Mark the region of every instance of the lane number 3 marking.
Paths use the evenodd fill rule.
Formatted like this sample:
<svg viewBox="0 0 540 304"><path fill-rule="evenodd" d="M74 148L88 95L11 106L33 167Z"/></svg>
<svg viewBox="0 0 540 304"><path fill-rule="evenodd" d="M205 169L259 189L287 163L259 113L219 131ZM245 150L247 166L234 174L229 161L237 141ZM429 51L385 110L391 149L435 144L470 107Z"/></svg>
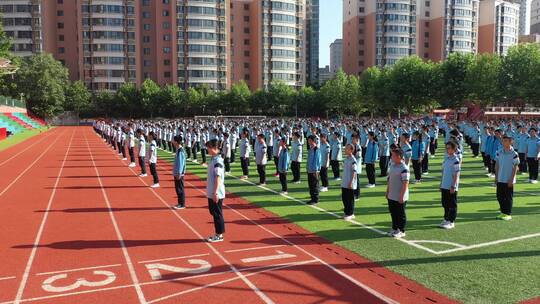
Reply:
<svg viewBox="0 0 540 304"><path fill-rule="evenodd" d="M104 286L110 284L116 280L116 275L109 271L100 270L96 270L92 272L96 276L100 276L105 277L99 281L89 281L84 278L78 278L74 283L69 285L61 286L53 285L56 281L68 278L68 274L60 274L50 277L43 282L42 287L45 291L58 293L65 292L77 289L83 286L88 287L97 287Z"/></svg>

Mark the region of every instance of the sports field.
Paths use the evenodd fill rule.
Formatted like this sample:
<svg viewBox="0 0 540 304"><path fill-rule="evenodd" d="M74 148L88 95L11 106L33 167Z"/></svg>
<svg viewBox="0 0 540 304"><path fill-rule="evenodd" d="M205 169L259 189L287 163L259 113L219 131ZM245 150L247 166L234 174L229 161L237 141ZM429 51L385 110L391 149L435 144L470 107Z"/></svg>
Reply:
<svg viewBox="0 0 540 304"><path fill-rule="evenodd" d="M487 178L480 158L475 159L466 151L462 168L456 229L444 230L437 227L442 220L439 186L443 150L439 149L435 158L430 159L430 174L424 177L423 183L410 186L410 199L407 206L408 227L406 238L398 240L389 238L384 235L390 229L391 223L385 198L386 180L378 177L376 188L362 188L360 201L356 203L356 219L349 223L338 218L343 215L341 199L340 182L330 180L329 192L321 193L320 203L315 206L304 205L309 199L307 178L304 174L302 184L289 184L289 194L285 196L278 194L281 189L278 178L271 176L275 171L273 163L267 166L268 181L266 188L254 185L258 180L256 169L252 160L250 171L251 175L248 181L237 179L242 175L239 161L232 165L232 171L226 182L228 190L343 247L361 255L453 299L468 303L513 303L540 296L540 186L527 183L527 175L519 176L515 189L513 220L508 222L494 220L499 213L492 178ZM189 171L204 179L207 169L197 164L188 164ZM365 186L368 181L363 171L360 182ZM171 158L170 153L162 151L162 159ZM306 170L304 161L302 171Z"/></svg>

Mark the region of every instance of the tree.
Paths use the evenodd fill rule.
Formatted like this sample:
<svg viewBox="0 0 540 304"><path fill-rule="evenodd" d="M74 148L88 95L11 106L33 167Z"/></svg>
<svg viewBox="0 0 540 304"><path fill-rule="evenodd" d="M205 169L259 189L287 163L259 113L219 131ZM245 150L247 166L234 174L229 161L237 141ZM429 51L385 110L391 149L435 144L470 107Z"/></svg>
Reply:
<svg viewBox="0 0 540 304"><path fill-rule="evenodd" d="M362 103L370 114L372 118L378 107L378 101L377 88L378 82L381 77L381 71L378 67L374 66L367 69L361 74L360 79L359 91L361 97Z"/></svg>
<svg viewBox="0 0 540 304"><path fill-rule="evenodd" d="M540 105L540 77L538 72L540 71L540 47L536 44L523 44L509 48L507 56L502 59L502 70L501 85L505 93L506 100L510 103L521 108L526 104Z"/></svg>
<svg viewBox="0 0 540 304"><path fill-rule="evenodd" d="M224 97L227 105L226 110L229 114L246 114L250 112L249 106L249 102L251 97L251 92L248 86L245 81L241 80L241 81L232 85L230 92Z"/></svg>
<svg viewBox="0 0 540 304"><path fill-rule="evenodd" d="M82 81L75 81L77 82L70 83L66 90L65 99L64 110L77 112L78 114L85 113L90 110L91 106L91 94Z"/></svg>
<svg viewBox="0 0 540 304"><path fill-rule="evenodd" d="M159 97L160 89L159 85L154 82L154 81L150 79L146 79L141 86L140 91L141 101L142 105L148 115L149 113L151 118L153 118L154 114L159 108Z"/></svg>
<svg viewBox="0 0 540 304"><path fill-rule="evenodd" d="M185 115L191 114L195 115L198 113L203 113L203 115L206 115L206 108L203 104L203 98L202 94L196 89L191 87L186 91L186 109L184 112Z"/></svg>
<svg viewBox="0 0 540 304"><path fill-rule="evenodd" d="M169 84L162 88L160 92L161 97L160 98L161 101L164 102L165 116L172 117L176 117L178 113L181 113L183 108L182 108L185 101L185 95L183 91L177 85L173 84Z"/></svg>
<svg viewBox="0 0 540 304"><path fill-rule="evenodd" d="M443 107L456 109L462 106L469 94L466 82L467 73L473 63L474 57L472 54L453 53L448 56L448 58L436 67L436 78L435 85L431 90L436 93L436 98Z"/></svg>
<svg viewBox="0 0 540 304"><path fill-rule="evenodd" d="M94 98L94 109L95 107L94 113L97 115L103 115L104 117L108 117L112 114L116 114L111 111L111 110L114 106L116 103L116 99L114 94L110 91L100 91L95 93Z"/></svg>
<svg viewBox="0 0 540 304"><path fill-rule="evenodd" d="M326 82L321 89L320 92L321 97L323 98L328 110L339 115L346 114L358 114L358 110L360 109L359 88L359 81L357 77L353 75L346 75L342 69L339 69L334 78Z"/></svg>
<svg viewBox="0 0 540 304"><path fill-rule="evenodd" d="M501 99L501 87L499 86L501 74L501 56L494 54L480 54L475 57L473 61L468 67L465 80L466 90L468 94L468 99L482 106L487 106Z"/></svg>
<svg viewBox="0 0 540 304"><path fill-rule="evenodd" d="M267 98L266 100L267 104L267 108L268 113L273 115L282 116L286 114L290 109L293 103L294 98L296 93L293 88L282 81L278 81L274 80L270 85L267 91Z"/></svg>
<svg viewBox="0 0 540 304"><path fill-rule="evenodd" d="M24 59L18 72L14 75L12 80L9 77L5 79L14 83L15 92L12 91L12 96L22 93L27 102L27 107L35 113L44 117L52 117L62 111L65 99L65 91L68 86L68 71L60 62L55 60L50 54L35 54Z"/></svg>
<svg viewBox="0 0 540 304"><path fill-rule="evenodd" d="M296 98L295 108L293 109L294 113L290 113L294 116L320 116L324 114L326 109L325 105L322 103L322 99L319 96L317 91L311 87L303 87L298 90L295 100Z"/></svg>
<svg viewBox="0 0 540 304"><path fill-rule="evenodd" d="M2 58L6 58L10 59L13 57L11 52L12 44L12 40L6 33L3 29L3 25L0 21L0 56ZM0 20L1 20L2 15L0 13Z"/></svg>
<svg viewBox="0 0 540 304"><path fill-rule="evenodd" d="M134 117L135 111L140 105L140 95L138 89L134 83L129 82L124 84L120 87L116 93L116 107L118 112L128 116L130 118Z"/></svg>

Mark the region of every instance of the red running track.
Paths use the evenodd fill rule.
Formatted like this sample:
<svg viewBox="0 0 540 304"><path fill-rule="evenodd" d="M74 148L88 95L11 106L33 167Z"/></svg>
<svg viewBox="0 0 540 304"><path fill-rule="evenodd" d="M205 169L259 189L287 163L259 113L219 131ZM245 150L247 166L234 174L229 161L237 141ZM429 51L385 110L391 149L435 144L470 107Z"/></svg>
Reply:
<svg viewBox="0 0 540 304"><path fill-rule="evenodd" d="M0 261L0 303L315 303L321 302L344 303L448 303L452 301L357 255L341 248L240 198L229 195L225 202L226 240L214 245L202 240L214 232L204 192L204 182L192 174L186 177L188 209L178 211L170 208L176 200L169 163L162 162L158 165L162 188L150 189L151 178L138 178L138 168L128 168L90 128L57 128L41 145L34 146L12 159L19 165L6 171L11 178L21 177L0 196L0 217L6 228L1 231ZM14 156L20 149L11 149Z"/></svg>

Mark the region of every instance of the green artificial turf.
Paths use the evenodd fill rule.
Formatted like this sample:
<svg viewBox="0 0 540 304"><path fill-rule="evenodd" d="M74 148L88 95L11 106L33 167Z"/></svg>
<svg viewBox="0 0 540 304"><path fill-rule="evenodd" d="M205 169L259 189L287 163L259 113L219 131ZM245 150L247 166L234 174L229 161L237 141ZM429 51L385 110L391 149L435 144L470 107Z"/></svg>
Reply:
<svg viewBox="0 0 540 304"><path fill-rule="evenodd" d="M42 127L40 128L32 129L21 132L11 136L3 140L0 140L0 151L4 150L12 146L24 141L45 131L48 130L47 127Z"/></svg>
<svg viewBox="0 0 540 304"><path fill-rule="evenodd" d="M426 240L458 243L466 246L533 234L539 234L534 237L478 248L437 255L414 247L404 242L390 238L355 224L347 222L321 211L231 177L226 178L227 191L234 193L321 236L453 299L467 303L512 303L540 296L540 186L526 183L528 176L520 175L515 190L513 215L514 219L508 222L494 220L499 211L492 178L486 177L481 158L473 159L470 154L465 154L458 197L458 216L455 229L447 231L436 227L442 220L443 210L441 206L439 187L442 156L440 148L437 157L430 159L430 174L426 176L423 183L410 186L410 199L407 206L407 240ZM387 180L377 177L377 188L361 188L361 197L355 207L356 221L380 230L389 231L391 222L384 194ZM343 215L342 208L340 182L330 180L329 192L321 193L319 207L339 215ZM302 184L289 184L289 196L304 201L309 201L306 173L302 173ZM271 175L276 171L272 162L267 165L267 187L277 191L281 190L279 180ZM188 161L188 171L204 179L206 175L206 168ZM421 243L436 252L456 248L452 245L436 243ZM256 183L258 179L255 164L251 160L250 181ZM241 177L239 159L232 166L232 176ZM161 159L171 160L173 156L160 150ZM360 177L363 187L367 184L365 169ZM303 161L302 172L306 171ZM293 175L289 172L289 181Z"/></svg>

